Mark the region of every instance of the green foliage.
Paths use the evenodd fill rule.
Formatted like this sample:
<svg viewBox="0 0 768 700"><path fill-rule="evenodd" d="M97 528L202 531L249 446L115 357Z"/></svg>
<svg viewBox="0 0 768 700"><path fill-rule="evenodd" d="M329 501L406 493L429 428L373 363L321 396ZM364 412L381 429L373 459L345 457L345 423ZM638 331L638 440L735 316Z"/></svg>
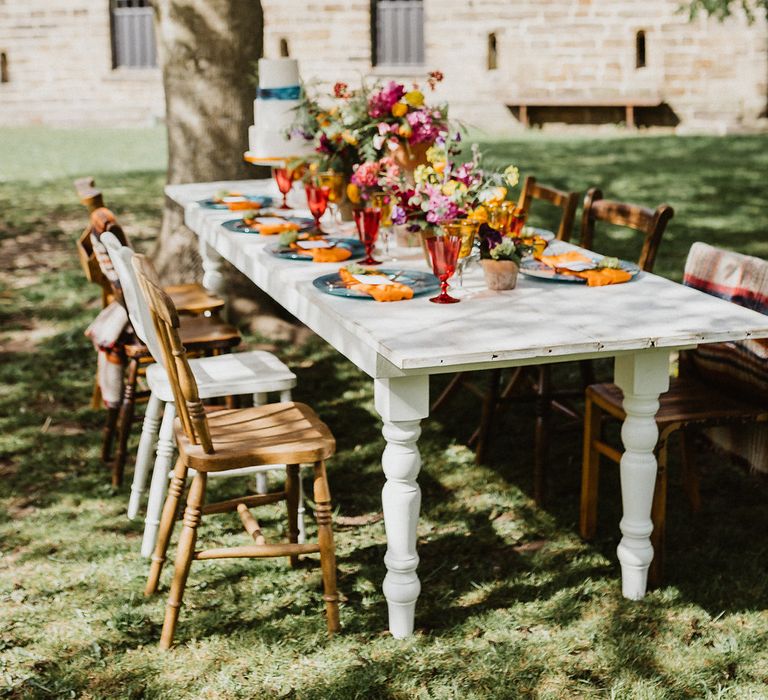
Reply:
<svg viewBox="0 0 768 700"><path fill-rule="evenodd" d="M764 698L768 674L768 590L765 576L768 487L706 452L702 456L704 511L693 517L680 490L674 443L669 506L667 585L636 603L621 598L615 552L619 514L617 469L606 467L601 490L599 537L589 546L575 535L580 453L579 431L564 432L553 444L551 498L545 511L530 501L532 420L529 406L517 406L502 417L488 465L477 467L466 445L480 408L465 396L423 425L422 519L418 535L423 589L413 638L398 642L385 635L386 606L381 593L385 537L380 508L382 440L369 378L319 340L278 351L300 376L296 398L314 406L338 436L338 455L328 464L336 508L343 633L330 641L325 636L319 571L315 557L293 571L282 561L234 561L194 564L174 651L164 654L157 650L170 571L165 572L161 595L144 599L142 589L148 566L138 553L143 522L126 520L127 488L113 494L98 454L102 413L88 408L93 376L93 352L81 333L98 308L97 290L82 279L72 245L86 218L67 178L40 183L31 167L26 177L0 186L0 298L0 698L294 698L298 700L577 698ZM764 226L764 177L768 164L767 138L636 138L605 140L535 138L489 144L500 164L513 160L544 183L581 190L596 183L610 196L651 204L669 200L677 212L661 247L661 273L679 276L690 242L698 239L768 257L768 238ZM132 238L145 250L160 224L163 172L100 173L84 158L82 168L95 174ZM213 516L206 521L200 540L225 545L244 542L237 517ZM283 535L283 511L277 506L260 510L259 520L274 539ZM244 486L228 479L214 486L213 498L233 496ZM600 243L629 256L631 242L608 235ZM69 136L84 151L88 136L74 133ZM436 377L434 390L441 390L448 377ZM549 221L534 209L534 225Z"/></svg>
<svg viewBox="0 0 768 700"><path fill-rule="evenodd" d="M686 8L692 18L696 17L700 11L716 17L721 21L732 15L735 9L741 10L745 13L751 24L755 19L757 14L762 12L768 16L768 0L688 0Z"/></svg>

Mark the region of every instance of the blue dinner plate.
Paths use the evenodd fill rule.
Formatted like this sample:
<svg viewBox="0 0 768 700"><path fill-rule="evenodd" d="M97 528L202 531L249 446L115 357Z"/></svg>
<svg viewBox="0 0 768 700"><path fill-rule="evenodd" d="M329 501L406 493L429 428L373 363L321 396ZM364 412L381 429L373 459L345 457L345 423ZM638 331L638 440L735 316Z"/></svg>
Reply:
<svg viewBox="0 0 768 700"><path fill-rule="evenodd" d="M302 252L296 249L285 246L281 246L279 242L267 246L267 250L273 255L281 259L301 261L312 261L312 256L307 252ZM352 255L347 260L357 259L365 255L365 249L363 244L357 239L351 238L328 237L323 239L336 247L345 248L350 251Z"/></svg>
<svg viewBox="0 0 768 700"><path fill-rule="evenodd" d="M254 204L256 208L264 208L269 207L273 204L273 200L270 196L256 195L243 195L249 202ZM221 210L227 210L228 208L227 204L223 202L218 202L211 198L200 200L199 199L198 204L205 208Z"/></svg>
<svg viewBox="0 0 768 700"><path fill-rule="evenodd" d="M380 269L376 268L372 274L396 277L396 281L412 288L414 292L414 297L436 292L440 290L440 283L437 277L430 273L417 270ZM338 272L320 276L313 281L313 285L319 290L329 295L358 299L373 300L371 296L365 293L345 287Z"/></svg>
<svg viewBox="0 0 768 700"><path fill-rule="evenodd" d="M581 284L586 284L587 280L576 275L564 274L560 273L538 260L532 258L523 260L520 266L520 273L528 276L551 281ZM641 270L635 263L621 260L620 263L621 269L629 272L633 280L638 275ZM599 260L601 256L596 256L595 261Z"/></svg>
<svg viewBox="0 0 768 700"><path fill-rule="evenodd" d="M222 224L227 230L238 233L259 234L258 229L248 226L241 218L226 221ZM304 231L313 228L315 222L311 218L287 216L280 216L279 218L284 219L289 222L295 223L299 225L299 230Z"/></svg>

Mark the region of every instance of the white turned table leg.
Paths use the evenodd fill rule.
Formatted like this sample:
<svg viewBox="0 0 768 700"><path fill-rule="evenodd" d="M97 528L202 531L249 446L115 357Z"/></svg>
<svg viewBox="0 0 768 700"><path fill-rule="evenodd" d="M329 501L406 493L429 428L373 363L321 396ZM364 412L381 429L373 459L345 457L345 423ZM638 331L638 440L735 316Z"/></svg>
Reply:
<svg viewBox="0 0 768 700"><path fill-rule="evenodd" d="M153 552L161 515L168 486L168 477L172 466L175 449L173 426L176 414L174 403L166 403L159 433L155 460L150 487L141 550L142 557L150 558Z"/></svg>
<svg viewBox="0 0 768 700"><path fill-rule="evenodd" d="M665 350L649 350L616 357L615 366L615 382L624 392L624 408L626 416L621 433L625 451L621 459L620 469L623 511L620 527L623 536L617 550L622 572L622 592L625 598L636 600L642 598L646 591L648 569L653 557L653 549L649 539L653 528L651 514L657 466L654 450L658 439L658 430L655 419L659 406L658 396L669 389L669 352Z"/></svg>
<svg viewBox="0 0 768 700"><path fill-rule="evenodd" d="M147 475L150 463L154 454L156 439L160 422L160 418L163 402L152 392L146 408L141 435L136 457L134 473L129 500L127 515L128 519L133 520L136 516L139 509L141 498L145 490Z"/></svg>
<svg viewBox="0 0 768 700"><path fill-rule="evenodd" d="M416 550L417 529L421 498L421 493L416 479L422 465L417 443L421 430L419 421L429 415L429 375L414 376L375 380L375 406L383 420L383 433L386 443L382 458L382 466L387 480L382 492L382 501L387 541L385 560L387 571L383 585L383 591L388 604L390 633L396 638L403 638L413 634L416 602L421 588L416 571L419 559Z"/></svg>
<svg viewBox="0 0 768 700"><path fill-rule="evenodd" d="M201 237L199 239L199 251L201 258L204 272L202 282L203 286L208 290L224 298L226 289L224 276L221 270L223 259L220 254Z"/></svg>

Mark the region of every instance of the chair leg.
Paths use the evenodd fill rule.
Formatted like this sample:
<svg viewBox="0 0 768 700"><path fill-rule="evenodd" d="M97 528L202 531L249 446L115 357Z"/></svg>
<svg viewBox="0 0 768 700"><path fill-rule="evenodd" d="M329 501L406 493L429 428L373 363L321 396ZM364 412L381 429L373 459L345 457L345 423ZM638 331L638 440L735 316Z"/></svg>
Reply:
<svg viewBox="0 0 768 700"><path fill-rule="evenodd" d="M326 605L327 623L328 633L332 634L339 631L340 627L339 619L338 598L336 583L336 566L332 524L332 505L324 461L320 461L314 464L314 498L316 506L316 515L324 591L324 600Z"/></svg>
<svg viewBox="0 0 768 700"><path fill-rule="evenodd" d="M129 520L133 520L138 513L140 502L146 486L147 475L155 448L163 402L152 392L146 408L139 445L135 462L134 473L129 500L127 516Z"/></svg>
<svg viewBox="0 0 768 700"><path fill-rule="evenodd" d="M699 474L695 460L694 437L689 431L683 429L679 431L682 456L682 484L690 504L691 510L695 513L699 512L701 505L700 485Z"/></svg>
<svg viewBox="0 0 768 700"><path fill-rule="evenodd" d="M599 439L602 413L601 409L587 396L585 402L584 432L583 443L582 472L579 531L582 538L589 540L593 539L596 531L599 484L599 468L600 454L594 447L595 440Z"/></svg>
<svg viewBox="0 0 768 700"><path fill-rule="evenodd" d="M151 564L150 571L145 589L145 595L153 595L157 590L160 576L166 557L166 553L178 511L180 499L186 480L188 468L180 456L174 470L174 475L168 487L168 492L163 509L159 530Z"/></svg>
<svg viewBox="0 0 768 700"><path fill-rule="evenodd" d="M298 523L299 487L299 465L295 464L286 465L286 480L285 484L286 498L286 504L288 520L288 538L290 543L297 543L299 534ZM298 556L290 556L290 566L295 567L299 560Z"/></svg>
<svg viewBox="0 0 768 700"><path fill-rule="evenodd" d="M266 472L258 472L256 475L256 485L255 489L257 494L262 495L268 493L268 484ZM262 406L268 402L268 394L263 392L253 394L253 406Z"/></svg>
<svg viewBox="0 0 768 700"><path fill-rule="evenodd" d="M169 402L165 406L156 449L156 457L153 469L145 519L145 525L141 548L141 555L146 558L151 557L155 547L158 528L169 484L168 477L172 467L175 448L174 434L175 404Z"/></svg>
<svg viewBox="0 0 768 700"><path fill-rule="evenodd" d="M498 401L501 379L501 370L497 369L489 370L488 388L484 397L481 412L481 417L475 454L475 460L476 464L484 463L491 440L492 425L495 414Z"/></svg>
<svg viewBox="0 0 768 700"><path fill-rule="evenodd" d="M302 477L300 472L299 474L298 483L298 500L297 513L298 535L297 543L304 544L306 541L305 514L305 495Z"/></svg>
<svg viewBox="0 0 768 700"><path fill-rule="evenodd" d="M654 555L648 572L648 586L655 589L661 585L663 578L665 547L666 512L667 498L668 437L661 437L657 459L658 465L651 516L653 524L653 529L650 540L654 550Z"/></svg>
<svg viewBox="0 0 768 700"><path fill-rule="evenodd" d="M135 404L135 392L138 375L139 361L133 358L128 363L122 403L119 417L117 446L112 468L112 484L114 488L121 487L127 453L127 445L131 430Z"/></svg>
<svg viewBox="0 0 768 700"><path fill-rule="evenodd" d="M533 493L535 502L541 507L545 504L547 485L548 451L551 405L551 368L547 365L541 365L539 369L539 376L535 406L536 423L535 432L534 460Z"/></svg>
<svg viewBox="0 0 768 700"><path fill-rule="evenodd" d="M107 407L106 412L105 422L103 434L101 458L103 462L110 462L112 455L118 418L120 411L119 407Z"/></svg>
<svg viewBox="0 0 768 700"><path fill-rule="evenodd" d="M173 579L166 608L165 617L160 642L160 648L168 649L172 644L188 575L194 553L197 536L197 530L202 518L202 507L204 502L207 474L203 472L197 472L194 477L188 493L187 502L183 518L183 526L179 539Z"/></svg>

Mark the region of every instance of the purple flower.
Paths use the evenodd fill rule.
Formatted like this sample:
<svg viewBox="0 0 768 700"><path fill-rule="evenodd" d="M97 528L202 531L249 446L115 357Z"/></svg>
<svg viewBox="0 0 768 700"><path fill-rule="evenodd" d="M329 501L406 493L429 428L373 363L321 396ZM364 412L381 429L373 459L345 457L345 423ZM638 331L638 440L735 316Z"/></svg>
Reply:
<svg viewBox="0 0 768 700"><path fill-rule="evenodd" d="M406 213L404 208L399 205L393 205L391 211L391 219L393 224L397 225L401 225L406 223L407 218Z"/></svg>

